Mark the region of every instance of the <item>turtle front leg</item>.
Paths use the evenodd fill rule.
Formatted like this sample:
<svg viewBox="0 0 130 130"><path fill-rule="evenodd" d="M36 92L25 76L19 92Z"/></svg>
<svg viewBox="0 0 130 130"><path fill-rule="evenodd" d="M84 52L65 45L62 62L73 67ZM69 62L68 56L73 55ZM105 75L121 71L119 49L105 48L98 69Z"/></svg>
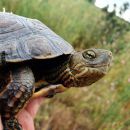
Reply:
<svg viewBox="0 0 130 130"><path fill-rule="evenodd" d="M13 118L6 119L2 118L2 120L4 128L3 130L22 130L22 127L20 123L19 125L19 123L15 117L11 117Z"/></svg>
<svg viewBox="0 0 130 130"><path fill-rule="evenodd" d="M52 85L47 84L49 85L46 84L44 87L44 82L42 85L38 86L36 86L36 90L32 97L32 98L36 98L41 96L44 97L50 98L57 94L57 93L61 93L67 90L69 88L64 87L62 84Z"/></svg>
<svg viewBox="0 0 130 130"><path fill-rule="evenodd" d="M5 88L1 94L0 99L0 104L1 116L4 129L5 130L22 130L22 126L19 123L16 118L19 111L19 110L23 108L25 104L30 98L32 95L34 91L34 77L32 72L30 68L24 66L22 67L13 68L10 72L10 75L11 79L7 86L5 86Z"/></svg>

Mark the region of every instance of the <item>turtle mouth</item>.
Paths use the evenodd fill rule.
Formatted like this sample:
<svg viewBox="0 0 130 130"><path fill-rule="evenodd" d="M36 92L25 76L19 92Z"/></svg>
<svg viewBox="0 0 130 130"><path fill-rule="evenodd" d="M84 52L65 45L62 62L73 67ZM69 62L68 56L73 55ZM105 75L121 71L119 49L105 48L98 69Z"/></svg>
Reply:
<svg viewBox="0 0 130 130"><path fill-rule="evenodd" d="M105 75L107 72L107 68L109 67L105 66L104 67L94 68L90 67L86 67L80 70L81 71L74 76L78 79L79 78L88 77L92 75L94 76ZM99 70L99 68L100 68L100 69Z"/></svg>
<svg viewBox="0 0 130 130"><path fill-rule="evenodd" d="M85 67L81 69L80 68L80 72L76 74L75 75L76 80L77 78L77 85L75 86L80 87L88 86L94 83L103 77L106 73L106 69L107 65L106 67L95 68L89 67Z"/></svg>
<svg viewBox="0 0 130 130"><path fill-rule="evenodd" d="M102 65L96 64L92 64L90 65L86 64L83 66L86 66L92 68L98 68L107 67L108 66L109 68L110 64L110 61L109 63L101 64Z"/></svg>
<svg viewBox="0 0 130 130"><path fill-rule="evenodd" d="M100 65L92 66L88 66L88 68L97 70L98 71L101 73L106 74L110 65L111 64L103 64L105 65Z"/></svg>
<svg viewBox="0 0 130 130"><path fill-rule="evenodd" d="M95 64L91 65L85 64L79 64L75 65L75 67L73 69L74 73L76 73L77 75L81 74L79 75L84 75L88 73L89 74L95 73L104 74L104 76L107 72L110 65L110 63L106 64L99 65Z"/></svg>

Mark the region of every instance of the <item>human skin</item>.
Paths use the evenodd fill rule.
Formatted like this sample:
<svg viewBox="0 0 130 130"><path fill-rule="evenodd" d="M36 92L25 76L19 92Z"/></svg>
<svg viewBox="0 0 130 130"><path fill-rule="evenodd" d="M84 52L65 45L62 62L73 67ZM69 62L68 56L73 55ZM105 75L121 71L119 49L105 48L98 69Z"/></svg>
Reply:
<svg viewBox="0 0 130 130"><path fill-rule="evenodd" d="M22 126L23 130L35 130L34 123L34 119L39 108L43 100L43 97L40 97L33 99L29 101L28 105L18 113L18 118L17 118L19 122ZM1 121L1 117L0 119L0 130L3 130L2 122Z"/></svg>

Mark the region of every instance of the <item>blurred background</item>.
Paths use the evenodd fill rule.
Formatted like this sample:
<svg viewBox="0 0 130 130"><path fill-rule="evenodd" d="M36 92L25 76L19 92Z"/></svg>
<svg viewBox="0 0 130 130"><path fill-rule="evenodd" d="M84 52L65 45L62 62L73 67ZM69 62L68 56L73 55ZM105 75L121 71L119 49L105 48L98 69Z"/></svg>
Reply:
<svg viewBox="0 0 130 130"><path fill-rule="evenodd" d="M106 76L98 82L89 87L79 89L75 88L70 89L62 94L57 94L54 98L50 99L46 99L43 104L35 119L36 130L130 130L130 22L130 0L66 0L0 0L0 10L2 11L4 7L6 11L16 13L16 14L32 18L38 19L44 23L67 41L69 42L78 50L95 47L108 49L112 51L114 56L113 64L107 76Z"/></svg>

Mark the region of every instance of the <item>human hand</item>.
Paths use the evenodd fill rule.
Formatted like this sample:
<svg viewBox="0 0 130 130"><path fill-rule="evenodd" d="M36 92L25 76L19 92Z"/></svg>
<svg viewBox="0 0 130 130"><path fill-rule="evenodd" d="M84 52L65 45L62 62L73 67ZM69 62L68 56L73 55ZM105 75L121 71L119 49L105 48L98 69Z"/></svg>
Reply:
<svg viewBox="0 0 130 130"><path fill-rule="evenodd" d="M1 118L0 119L0 130L4 130L3 129Z"/></svg>
<svg viewBox="0 0 130 130"><path fill-rule="evenodd" d="M18 113L18 118L17 118L19 122L22 126L23 130L35 130L34 123L34 121L33 120L41 104L43 100L43 97L39 97L35 99L31 99L27 106ZM0 130L4 130L3 129L2 123L0 118Z"/></svg>

